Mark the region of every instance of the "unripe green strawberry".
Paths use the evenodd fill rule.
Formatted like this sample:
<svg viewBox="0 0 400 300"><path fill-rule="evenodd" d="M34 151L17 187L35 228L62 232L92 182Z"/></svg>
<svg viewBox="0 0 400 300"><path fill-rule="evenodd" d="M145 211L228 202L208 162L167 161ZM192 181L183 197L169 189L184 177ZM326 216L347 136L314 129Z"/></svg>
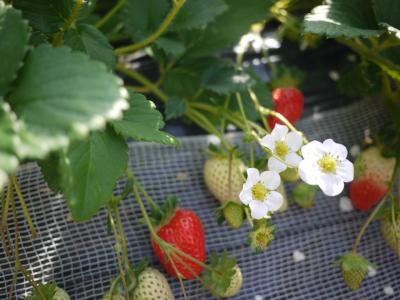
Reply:
<svg viewBox="0 0 400 300"><path fill-rule="evenodd" d="M281 179L287 182L295 182L299 179L299 175L298 170L297 168L287 168L286 170L280 173Z"/></svg>
<svg viewBox="0 0 400 300"><path fill-rule="evenodd" d="M368 266L372 265L365 259L361 256L352 253L348 253L343 256L339 259L341 271L345 283L351 290L355 290L359 289L368 271Z"/></svg>
<svg viewBox="0 0 400 300"><path fill-rule="evenodd" d="M56 287L55 293L53 297L53 300L70 300L70 296L62 289L58 287Z"/></svg>
<svg viewBox="0 0 400 300"><path fill-rule="evenodd" d="M397 255L400 259L400 218L399 218L394 222L392 221L390 217L385 217L387 218L382 219L380 225L382 234L384 238L388 244L393 250Z"/></svg>
<svg viewBox="0 0 400 300"><path fill-rule="evenodd" d="M218 156L214 156L207 160L204 167L204 179L207 186L210 191L219 202L223 203L227 201L235 201L239 202L239 194L242 188L244 180L242 175L245 170L245 166L241 159L235 158L229 159L228 157Z"/></svg>
<svg viewBox="0 0 400 300"><path fill-rule="evenodd" d="M148 267L144 271L140 273L138 279L138 283L133 293L133 300L157 300L155 299L171 300L175 299L167 280L162 273L155 269Z"/></svg>
<svg viewBox="0 0 400 300"><path fill-rule="evenodd" d="M293 200L301 207L307 209L311 208L313 206L315 191L316 193L316 186L312 186L304 183L299 183L293 190L292 195L293 193Z"/></svg>
<svg viewBox="0 0 400 300"><path fill-rule="evenodd" d="M230 201L228 202L227 202L223 205L222 210L224 218L229 225L233 228L236 229L240 228L243 222L244 216L244 211L242 205L239 203L231 201Z"/></svg>
<svg viewBox="0 0 400 300"><path fill-rule="evenodd" d="M229 286L226 291L222 294L221 293L220 297L226 297L224 298L232 297L238 294L242 286L243 281L243 277L239 266L237 265L234 267L235 273L232 278Z"/></svg>

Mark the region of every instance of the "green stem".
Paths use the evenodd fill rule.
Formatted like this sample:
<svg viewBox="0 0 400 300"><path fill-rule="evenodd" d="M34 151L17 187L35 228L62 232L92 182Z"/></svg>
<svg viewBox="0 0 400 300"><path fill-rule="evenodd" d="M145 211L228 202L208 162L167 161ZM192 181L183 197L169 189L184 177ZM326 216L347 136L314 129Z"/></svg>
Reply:
<svg viewBox="0 0 400 300"><path fill-rule="evenodd" d="M42 300L46 300L46 298L39 287L34 280L27 269L21 264L19 256L19 227L16 210L15 201L16 200L12 199L11 204L14 223L15 229L15 246L14 244L15 251L14 255L15 265L15 272L22 272L26 280L30 283L33 288L39 295Z"/></svg>
<svg viewBox="0 0 400 300"><path fill-rule="evenodd" d="M221 141L225 148L229 151L233 148L232 147L226 140L223 134L221 134L219 130L202 114L199 112L193 109L188 108L187 112L187 116L204 129L209 132L216 135Z"/></svg>
<svg viewBox="0 0 400 300"><path fill-rule="evenodd" d="M360 243L361 239L365 232L367 228L374 218L389 196L393 196L393 190L394 184L400 169L400 161L398 158L396 161L396 165L393 171L391 180L390 181L387 193L385 195L378 205L377 205L373 211L369 216L361 228L356 238L352 248L352 253L355 254L357 253L357 250Z"/></svg>
<svg viewBox="0 0 400 300"><path fill-rule="evenodd" d="M8 212L10 205L11 199L13 195L13 185L12 180L10 180L7 189L7 194L5 202L5 204L2 208L2 216L1 229L3 232L6 231L7 225L7 220Z"/></svg>
<svg viewBox="0 0 400 300"><path fill-rule="evenodd" d="M115 52L118 55L130 53L134 52L143 48L149 45L150 44L163 34L170 25L185 2L185 0L174 0L172 8L157 30L148 37L145 39L132 45L121 47L116 49Z"/></svg>
<svg viewBox="0 0 400 300"><path fill-rule="evenodd" d="M248 135L252 135L252 133L249 124L248 124L246 116L243 105L242 100L240 93L237 92L236 95L237 100L240 112L242 116L243 122L245 125L246 130L245 134ZM249 143L250 161L250 166L253 167L254 167L254 148L252 139Z"/></svg>
<svg viewBox="0 0 400 300"><path fill-rule="evenodd" d="M128 286L126 282L126 276L125 278L126 273L124 268L120 249L122 248L120 242L120 237L118 233L116 228L114 219L112 215L112 207L109 206L109 218L111 226L113 231L116 244L115 246L115 250L117 258L118 266L120 274L121 281L124 289L125 298L129 300L129 293Z"/></svg>
<svg viewBox="0 0 400 300"><path fill-rule="evenodd" d="M126 2L128 0L119 0L115 6L105 15L96 23L96 27L99 28L100 28L106 24L122 7Z"/></svg>
<svg viewBox="0 0 400 300"><path fill-rule="evenodd" d="M158 207L158 206L152 198L140 184L136 177L134 175L132 171L128 168L127 172L127 176L133 179L134 185L136 185L141 193L142 193L148 203L153 207Z"/></svg>
<svg viewBox="0 0 400 300"><path fill-rule="evenodd" d="M254 226L254 224L249 211L249 209L246 205L246 207L244 207L244 211L245 211L246 218L251 228L255 227Z"/></svg>
<svg viewBox="0 0 400 300"><path fill-rule="evenodd" d="M171 255L167 252L165 253L168 259L171 263L172 266L174 270L177 275L177 277L179 281L181 289L184 299L184 300L188 300L185 287L182 279L180 275L179 276L179 271L176 266L175 263L171 257Z"/></svg>
<svg viewBox="0 0 400 300"><path fill-rule="evenodd" d="M248 89L249 94L255 106L257 111L260 115L261 120L265 128L268 132L271 132L271 130L267 121L265 117L262 113L261 111L261 107L262 107L258 98L256 94L250 89Z"/></svg>
<svg viewBox="0 0 400 300"><path fill-rule="evenodd" d="M25 201L19 185L17 180L16 176L13 176L12 178L13 184L14 186L24 214L27 221L32 235L32 238L35 239L37 235L37 232L35 227L33 223L28 210L27 205Z"/></svg>
<svg viewBox="0 0 400 300"><path fill-rule="evenodd" d="M147 88L164 102L168 101L168 96L161 91L156 85L139 73L133 70L134 69L129 69L125 67L121 64L118 64L116 67L117 70L121 72L146 86Z"/></svg>
<svg viewBox="0 0 400 300"><path fill-rule="evenodd" d="M4 228L2 224L1 226L0 231L2 241L2 245L5 252L8 256L12 256L12 254L10 246L8 242L8 237L7 232ZM6 197L4 189L1 194L2 198L2 206L3 214L6 204L6 198L8 197L8 193ZM5 218L7 218L8 214L7 212L5 216L6 217L2 216L3 219L2 220Z"/></svg>
<svg viewBox="0 0 400 300"><path fill-rule="evenodd" d="M76 1L70 15L62 27L58 32L54 34L53 39L53 46L56 47L61 46L63 43L64 37L64 33L70 29L70 28L74 23L84 2L84 0L76 0Z"/></svg>
<svg viewBox="0 0 400 300"><path fill-rule="evenodd" d="M309 141L308 141L303 132L300 131L295 128L287 119L287 118L278 112L275 111L264 107L260 107L260 112L263 114L267 115L271 115L277 118L285 124L291 131L296 132L302 137L304 144L308 144Z"/></svg>
<svg viewBox="0 0 400 300"><path fill-rule="evenodd" d="M119 235L122 243L122 248L124 261L125 265L125 269L128 269L129 267L129 261L127 247L125 234L124 233L122 224L118 208L119 207L115 206L113 208L117 226Z"/></svg>

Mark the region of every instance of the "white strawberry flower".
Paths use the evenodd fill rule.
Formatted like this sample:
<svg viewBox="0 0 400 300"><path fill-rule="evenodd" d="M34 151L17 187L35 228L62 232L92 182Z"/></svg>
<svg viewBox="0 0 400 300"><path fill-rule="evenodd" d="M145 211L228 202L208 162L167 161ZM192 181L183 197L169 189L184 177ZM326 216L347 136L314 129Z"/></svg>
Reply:
<svg viewBox="0 0 400 300"><path fill-rule="evenodd" d="M331 139L327 139L322 143L318 141L312 141L302 147L301 152L304 159L299 164L299 174L301 179L308 184L313 185L318 185L324 193L329 196L335 196L342 192L344 186L344 182L349 182L353 180L354 176L354 168L352 163L346 159L348 154L346 147L340 144L336 143Z"/></svg>
<svg viewBox="0 0 400 300"><path fill-rule="evenodd" d="M287 132L289 131L288 127L284 125L276 124L274 128L271 133L265 136L261 139L260 144L264 146L270 150L273 155L269 158L268 163L268 168L275 171L279 173L283 171L288 167L296 168L301 160L301 158L296 152L299 150L303 143L302 138L299 133L295 132Z"/></svg>
<svg viewBox="0 0 400 300"><path fill-rule="evenodd" d="M279 193L275 191L279 186L281 182L279 174L274 171L265 171L260 174L258 170L254 168L247 168L247 179L239 196L242 203L249 205L252 218L257 219L268 218L268 213L279 210L283 203L283 196Z"/></svg>

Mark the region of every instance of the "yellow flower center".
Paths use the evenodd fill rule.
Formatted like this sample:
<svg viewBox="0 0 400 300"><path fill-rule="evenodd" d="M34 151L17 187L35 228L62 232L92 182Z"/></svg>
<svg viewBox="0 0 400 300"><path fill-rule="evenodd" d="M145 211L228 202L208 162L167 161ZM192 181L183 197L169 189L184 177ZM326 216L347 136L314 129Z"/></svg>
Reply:
<svg viewBox="0 0 400 300"><path fill-rule="evenodd" d="M287 145L284 141L277 141L275 144L275 154L279 157L283 158L288 154L289 150L288 146Z"/></svg>
<svg viewBox="0 0 400 300"><path fill-rule="evenodd" d="M337 165L337 162L335 158L328 154L325 154L318 162L319 165L322 171L326 173L335 173Z"/></svg>
<svg viewBox="0 0 400 300"><path fill-rule="evenodd" d="M252 191L252 195L253 199L260 201L264 201L265 197L266 198L268 191L263 184L259 182L254 185L251 190Z"/></svg>

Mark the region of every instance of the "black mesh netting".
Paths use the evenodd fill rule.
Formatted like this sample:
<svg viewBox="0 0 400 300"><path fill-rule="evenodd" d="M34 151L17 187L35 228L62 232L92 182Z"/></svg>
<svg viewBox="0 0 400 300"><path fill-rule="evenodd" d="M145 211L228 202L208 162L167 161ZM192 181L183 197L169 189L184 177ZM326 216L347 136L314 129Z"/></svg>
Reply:
<svg viewBox="0 0 400 300"><path fill-rule="evenodd" d="M355 212L341 212L338 203L339 197L331 198L318 194L314 208L308 212L293 205L283 214L274 214L273 221L277 228L275 240L265 254L255 255L244 243L249 229L247 225L236 231L224 226L218 226L214 217L214 211L218 204L206 189L202 176L202 168L206 157L204 153L209 136L181 138L182 145L179 149L154 144L134 143L130 145L131 166L145 188L159 203L173 193L180 198L184 207L195 210L200 216L205 227L208 251L225 249L237 257L244 276L244 284L240 294L234 299L253 299L255 295L261 295L268 299L364 299L368 300L383 299L398 299L400 295L400 263L382 238L376 221L371 225L362 241L361 253L377 265L377 276L367 278L359 292L351 292L344 286L339 269L332 265L336 257L350 249L354 238L367 215ZM25 222L20 228L22 261L38 281L55 281L70 294L72 299L99 299L109 286L111 278L117 274L117 264L113 249L113 236L107 235L106 220L104 210L88 222L77 224L71 221L62 196L56 195L49 190L36 165L32 163L21 167L18 177L32 216L40 234L36 240L32 241ZM373 102L362 101L357 104L326 113L318 113L300 122L299 127L304 130L310 139L322 140L329 137L349 146L360 143L363 139L365 130L377 128L385 118L383 111ZM129 250L129 257L134 263L146 256L150 258L153 265L159 267L152 254L148 232L144 226L137 223L138 209L131 195L122 205L121 212ZM5 299L13 274L13 263L0 251L0 299ZM211 299L211 295L199 288L197 281L185 282L190 299ZM15 299L23 299L30 291L29 284L19 276ZM295 263L292 256L295 249L304 252L306 260ZM168 278L177 299L181 298L178 281ZM394 288L395 296L386 296L383 290L386 285ZM239 143L241 135L233 134L228 137ZM18 216L22 220L22 210L18 206ZM9 234L13 234L12 225Z"/></svg>

